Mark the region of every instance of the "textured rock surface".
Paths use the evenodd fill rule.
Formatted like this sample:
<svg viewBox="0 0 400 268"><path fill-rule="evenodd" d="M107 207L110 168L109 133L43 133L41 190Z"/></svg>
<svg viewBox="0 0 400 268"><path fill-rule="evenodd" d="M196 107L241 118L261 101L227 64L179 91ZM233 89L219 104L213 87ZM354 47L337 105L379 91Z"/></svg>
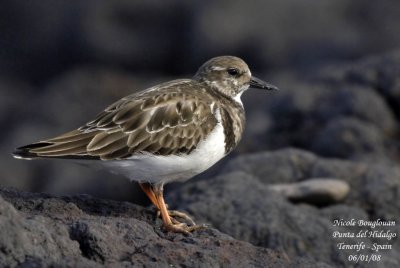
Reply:
<svg viewBox="0 0 400 268"><path fill-rule="evenodd" d="M155 218L154 211L132 204L91 198L87 195L57 198L48 195L24 193L8 190L0 190L0 266L11 267L19 266L28 267L40 267L52 265L66 267L97 267L101 266L126 267L141 267L145 266L168 267L273 267L327 267L323 263L319 264L298 258L290 258L283 252L254 246L249 243L237 240L214 229L209 229L196 232L190 238L179 234L164 233L160 228L161 221Z"/></svg>
<svg viewBox="0 0 400 268"><path fill-rule="evenodd" d="M320 158L309 152L291 149L239 156L228 163L221 171L221 175L213 178L189 181L170 193L167 198L171 206L189 212L199 223L207 223L229 235L223 234L214 229L196 232L193 237L185 237L180 234L167 234L160 229L161 221L155 218L155 212L133 204L92 198L86 195L60 198L42 194L32 194L1 190L1 219L0 258L6 264L13 266L18 264L35 265L94 266L99 265L141 266L151 264L200 267L205 266L265 267L322 267L353 266L347 259L351 251L342 251L337 248L337 242L358 243L358 238L333 238L334 231L360 231L351 227L333 227L334 219L395 220L399 218L400 204L398 197L400 193L400 169L383 163L369 164L340 160ZM342 203L326 206L316 200L291 203L286 197L272 190L273 185L304 182L315 178L338 178L349 184L352 190ZM382 261L371 264L367 267L397 267L400 263L400 240L394 239L390 243L394 248L382 252ZM400 234L400 229L397 224L390 230ZM372 239L366 238L365 243L374 243Z"/></svg>
<svg viewBox="0 0 400 268"><path fill-rule="evenodd" d="M356 238L332 238L334 231L358 231L363 228L341 227L333 227L333 219L369 219L398 220L400 216L400 169L395 167L357 163L339 160L321 159L310 153L298 150L288 149L269 153L262 153L239 156L228 163L221 175L208 180L190 181L170 195L171 204L189 212L197 218L208 223L238 239L248 241L257 246L283 250L291 257L298 256L305 256L315 261L323 261L336 267L340 266L351 267L352 263L347 260L349 252L337 249L337 243L342 242L354 243L360 240ZM285 196L277 193L269 188L283 182L288 183L303 182L317 177L322 178L339 178L350 185L351 191L343 203L329 206L316 207L306 203L290 203ZM390 241L383 240L383 243L390 242L394 249L382 253L382 262L372 263L367 267L395 267L400 265L400 241L396 239ZM388 228L399 234L400 226ZM365 242L371 245L375 240L366 238Z"/></svg>
<svg viewBox="0 0 400 268"><path fill-rule="evenodd" d="M364 160L372 154L393 156L399 154L394 149L398 146L393 139L398 133L398 124L394 111L385 101L385 97L370 85L355 85L350 83L304 82L292 83L289 88L274 98L274 102L266 108L271 117L271 122L267 134L264 133L264 147L277 148L290 145L308 149L333 157L348 158ZM336 148L329 148L331 144L338 144Z"/></svg>
<svg viewBox="0 0 400 268"><path fill-rule="evenodd" d="M323 129L318 132L314 142L311 146L312 150L324 156L333 156L342 158L361 157L371 156L377 158L385 158L385 140L384 135L381 130L376 125L353 118L340 118L331 121ZM336 146L332 146L333 143Z"/></svg>

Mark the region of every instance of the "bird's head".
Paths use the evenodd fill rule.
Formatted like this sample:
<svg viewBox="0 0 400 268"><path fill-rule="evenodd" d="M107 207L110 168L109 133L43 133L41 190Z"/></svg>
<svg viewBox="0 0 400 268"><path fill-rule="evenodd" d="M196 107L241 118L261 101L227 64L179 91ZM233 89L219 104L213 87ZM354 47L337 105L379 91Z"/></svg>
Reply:
<svg viewBox="0 0 400 268"><path fill-rule="evenodd" d="M234 98L240 97L243 92L249 88L256 88L270 90L275 90L279 88L253 76L252 75L247 64L240 58L232 56L219 56L211 59L203 64L199 69L194 77L194 79L207 84L209 86L227 96Z"/></svg>

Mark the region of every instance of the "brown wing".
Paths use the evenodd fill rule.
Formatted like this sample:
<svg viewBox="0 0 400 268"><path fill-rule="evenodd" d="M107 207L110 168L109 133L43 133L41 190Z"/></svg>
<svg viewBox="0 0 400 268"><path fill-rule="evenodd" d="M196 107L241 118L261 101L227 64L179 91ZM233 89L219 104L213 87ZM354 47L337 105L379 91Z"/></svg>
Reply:
<svg viewBox="0 0 400 268"><path fill-rule="evenodd" d="M140 153L149 153L161 155L189 153L196 148L197 144L209 134L217 123L212 108L212 100L204 94L198 94L194 95L177 87L172 93L171 90L149 91L122 99L110 106L93 120L77 130L72 131L61 136L32 145L29 149L30 156L43 157L78 158L99 158L104 160L121 159Z"/></svg>

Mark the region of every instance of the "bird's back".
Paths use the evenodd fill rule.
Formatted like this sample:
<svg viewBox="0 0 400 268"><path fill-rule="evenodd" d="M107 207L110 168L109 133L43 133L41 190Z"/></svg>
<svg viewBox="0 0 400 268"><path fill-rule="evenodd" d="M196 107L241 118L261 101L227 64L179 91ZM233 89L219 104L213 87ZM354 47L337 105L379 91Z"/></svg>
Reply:
<svg viewBox="0 0 400 268"><path fill-rule="evenodd" d="M199 142L205 139L217 124L215 113L217 107L208 91L198 82L188 79L181 79L168 82L135 94L123 98L109 106L94 119L77 129L56 137L18 148L14 153L14 157L28 159L40 157L45 158L88 159L116 160L128 158L136 154L146 153L158 155L169 155L188 154L196 148Z"/></svg>

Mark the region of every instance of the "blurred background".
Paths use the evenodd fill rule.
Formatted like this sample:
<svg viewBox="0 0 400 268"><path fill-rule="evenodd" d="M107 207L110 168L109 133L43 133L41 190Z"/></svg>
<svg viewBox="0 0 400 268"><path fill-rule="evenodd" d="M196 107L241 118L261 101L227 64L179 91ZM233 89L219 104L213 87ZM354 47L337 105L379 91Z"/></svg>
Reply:
<svg viewBox="0 0 400 268"><path fill-rule="evenodd" d="M93 170L63 161L21 161L13 159L10 154L16 147L54 136L77 127L88 121L109 104L128 94L167 80L192 76L200 65L211 57L222 55L234 55L243 58L249 65L253 74L280 87L280 92L269 93L256 91L246 92L244 99L248 120L246 131L240 146L230 157L240 154L289 147L302 148L323 156L363 161L397 161L399 154L398 131L400 96L400 81L378 70L371 55L394 53L400 46L400 2L393 0L370 1L354 0L308 0L201 1L69 0L43 0L39 1L2 0L0 6L0 187L14 187L18 189L58 194L87 193L95 196L139 202L143 197L128 180L101 170ZM224 159L220 164L200 176L209 177L230 159ZM388 62L386 71L400 74L399 66ZM362 65L365 71L358 73L351 67L356 63Z"/></svg>

